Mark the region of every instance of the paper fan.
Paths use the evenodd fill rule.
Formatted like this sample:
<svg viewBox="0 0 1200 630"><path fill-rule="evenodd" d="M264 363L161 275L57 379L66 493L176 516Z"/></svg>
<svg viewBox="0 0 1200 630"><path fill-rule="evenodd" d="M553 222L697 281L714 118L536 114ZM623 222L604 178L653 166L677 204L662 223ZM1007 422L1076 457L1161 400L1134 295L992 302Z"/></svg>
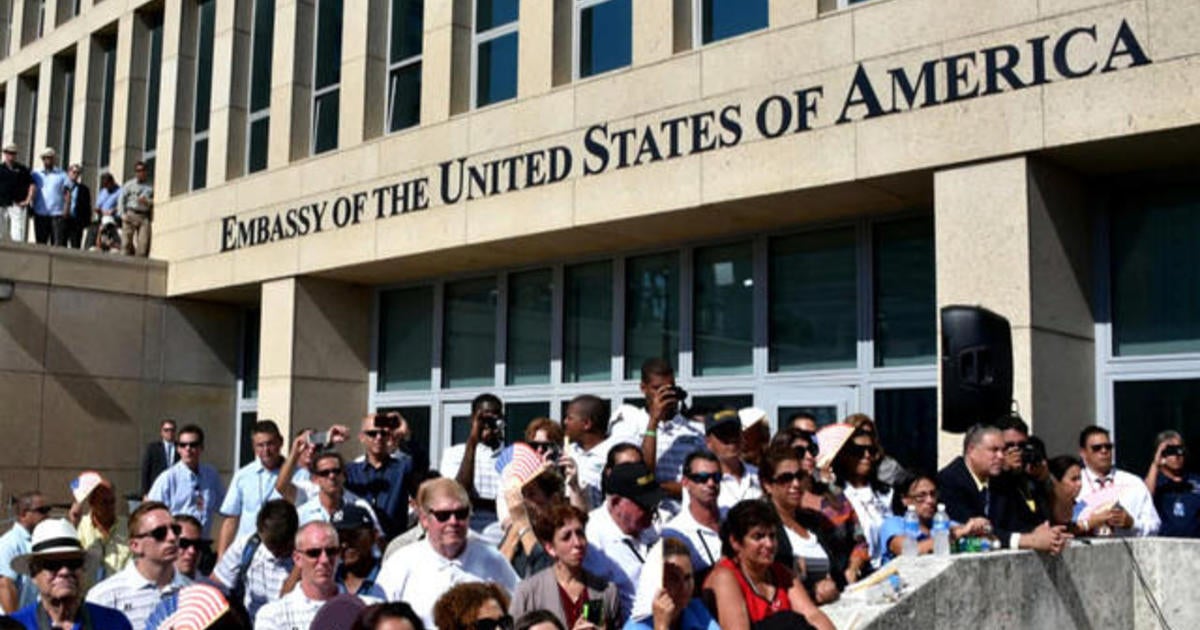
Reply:
<svg viewBox="0 0 1200 630"><path fill-rule="evenodd" d="M513 445L509 445L502 448L496 459L495 466L497 474L502 474L506 466L512 461L514 447Z"/></svg>
<svg viewBox="0 0 1200 630"><path fill-rule="evenodd" d="M664 586L664 567L663 544L660 539L649 551L640 571L637 581L636 597L632 606L631 619L639 619L652 616L653 612L652 606L654 597Z"/></svg>
<svg viewBox="0 0 1200 630"><path fill-rule="evenodd" d="M70 488L75 501L79 503L85 502L94 489L105 482L102 476L96 471L85 471L70 482Z"/></svg>
<svg viewBox="0 0 1200 630"><path fill-rule="evenodd" d="M1082 500L1084 506L1078 517L1080 519L1086 519L1096 512L1108 509L1119 503L1121 496L1120 489L1114 484L1101 489L1090 494Z"/></svg>
<svg viewBox="0 0 1200 630"><path fill-rule="evenodd" d="M209 627L229 609L229 604L221 592L212 586L199 584L186 587L178 593L178 601L175 611L156 627L160 630L203 630Z"/></svg>
<svg viewBox="0 0 1200 630"><path fill-rule="evenodd" d="M544 458L528 444L522 443L515 443L512 448L511 460L504 468L502 475L502 486L506 488L513 487L522 487L544 471L546 464Z"/></svg>
<svg viewBox="0 0 1200 630"><path fill-rule="evenodd" d="M847 423L834 423L819 429L816 435L816 440L819 448L819 452L816 463L818 468L824 468L830 465L837 454L855 431L855 427Z"/></svg>

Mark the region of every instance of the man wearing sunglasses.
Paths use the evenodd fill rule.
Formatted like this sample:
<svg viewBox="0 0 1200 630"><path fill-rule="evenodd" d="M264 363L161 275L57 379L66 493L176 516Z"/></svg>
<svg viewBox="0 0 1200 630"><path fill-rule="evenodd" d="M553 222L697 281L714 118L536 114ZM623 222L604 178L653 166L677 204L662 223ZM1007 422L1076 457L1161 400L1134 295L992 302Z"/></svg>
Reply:
<svg viewBox="0 0 1200 630"><path fill-rule="evenodd" d="M1174 429L1160 432L1156 438L1156 452L1145 481L1148 489L1152 494L1155 505L1162 521L1159 536L1200 538L1200 475L1185 471L1186 449L1182 435Z"/></svg>
<svg viewBox="0 0 1200 630"><path fill-rule="evenodd" d="M720 523L723 511L719 506L720 496L723 492L721 485L721 464L717 456L708 451L697 451L688 455L684 464L683 486L689 498L688 506L664 526L662 536L678 539L688 546L694 572L699 576L706 574L709 568L721 559ZM704 581L702 576L697 582Z"/></svg>
<svg viewBox="0 0 1200 630"><path fill-rule="evenodd" d="M147 500L164 503L172 514L188 514L198 519L202 523L204 537L209 537L217 511L225 496L224 486L215 468L200 461L204 448L204 432L198 425L190 424L181 428L177 434L176 447L180 460L160 474L147 494Z"/></svg>
<svg viewBox="0 0 1200 630"><path fill-rule="evenodd" d="M399 549L386 559L379 573L377 583L390 601L407 601L429 628L433 627L433 606L440 596L456 584L467 582L493 581L511 593L517 585L518 577L509 562L493 546L468 538L471 501L464 488L451 478L434 478L422 484L416 497L420 512L420 521L427 533L426 540L415 542Z"/></svg>
<svg viewBox="0 0 1200 630"><path fill-rule="evenodd" d="M1114 468L1114 445L1107 429L1092 425L1082 429L1079 439L1080 456L1085 465L1082 474L1082 484L1077 500L1086 502L1091 494L1114 487L1119 495L1118 503L1111 508L1092 515L1090 521L1094 524L1102 519L1116 536L1153 536L1158 532L1161 522L1144 480L1130 473Z"/></svg>
<svg viewBox="0 0 1200 630"><path fill-rule="evenodd" d="M82 579L85 553L77 538L77 533L67 520L51 519L43 522L36 527L32 536L31 552L14 559L14 566L31 578L40 596L40 600L15 612L12 617L30 630L49 627L60 628L70 627L121 630L133 630L129 622L118 610L83 601Z"/></svg>
<svg viewBox="0 0 1200 630"><path fill-rule="evenodd" d="M94 586L87 594L86 601L115 609L124 614L134 628L145 628L147 619L161 599L192 583L192 581L176 571L174 563L178 555L178 540L181 530L164 504L149 500L138 506L129 517L130 549L134 559L126 568Z"/></svg>
<svg viewBox="0 0 1200 630"><path fill-rule="evenodd" d="M339 590L335 577L338 568L340 549L338 535L331 524L323 522L310 522L300 528L295 537L294 550L292 556L295 566L299 568L300 580L296 588L281 598L265 605L259 610L255 624L256 630L290 630L294 628L308 628L317 612L325 602L338 594Z"/></svg>
<svg viewBox="0 0 1200 630"><path fill-rule="evenodd" d="M345 463L341 455L333 451L325 451L316 455L311 464L311 475L318 488L319 492L297 508L298 519L301 526L313 521L332 522L336 514L350 505L355 505L369 514L372 522L382 536L383 531L369 503L345 489Z"/></svg>
<svg viewBox="0 0 1200 630"><path fill-rule="evenodd" d="M365 449L365 460L351 463L345 469L345 488L367 501L373 509L383 529L386 539L391 539L403 533L408 527L408 506L412 480L412 458L401 452L391 454L391 435L397 423L394 417L383 414L369 414L363 418L359 438Z"/></svg>
<svg viewBox="0 0 1200 630"><path fill-rule="evenodd" d="M708 450L717 456L721 466L721 490L718 501L721 508L727 510L740 501L760 498L763 493L756 466L743 462L741 449L743 433L741 420L737 412L731 409L724 409L708 415L705 419L706 443Z"/></svg>
<svg viewBox="0 0 1200 630"><path fill-rule="evenodd" d="M198 520L188 515L176 515L175 521L181 528L177 544L179 551L175 565L177 572L194 581L208 583L207 570L201 567L206 563L209 570L213 559L212 541L201 537L201 527Z"/></svg>
<svg viewBox="0 0 1200 630"><path fill-rule="evenodd" d="M51 509L39 491L29 491L18 496L16 500L16 518L10 530L0 538L0 607L5 611L14 611L35 601L38 592L27 575L15 570L12 564L14 558L30 552L32 533L37 525L47 518Z"/></svg>

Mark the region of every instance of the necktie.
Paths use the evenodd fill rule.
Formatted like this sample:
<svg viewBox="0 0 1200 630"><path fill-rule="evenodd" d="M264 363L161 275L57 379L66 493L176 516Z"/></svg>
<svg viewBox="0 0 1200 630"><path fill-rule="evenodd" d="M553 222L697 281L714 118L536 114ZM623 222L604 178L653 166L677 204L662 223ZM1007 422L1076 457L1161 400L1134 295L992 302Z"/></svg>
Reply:
<svg viewBox="0 0 1200 630"><path fill-rule="evenodd" d="M166 454L166 462L169 467L173 462L173 451L174 449L173 444L167 443L165 444Z"/></svg>

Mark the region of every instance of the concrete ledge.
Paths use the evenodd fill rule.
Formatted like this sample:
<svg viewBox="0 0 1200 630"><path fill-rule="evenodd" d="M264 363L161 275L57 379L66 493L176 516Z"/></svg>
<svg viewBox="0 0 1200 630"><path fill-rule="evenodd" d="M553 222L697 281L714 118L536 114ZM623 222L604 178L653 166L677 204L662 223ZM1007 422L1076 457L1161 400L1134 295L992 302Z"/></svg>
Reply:
<svg viewBox="0 0 1200 630"><path fill-rule="evenodd" d="M160 260L83 251L65 248L5 241L0 243L0 278L36 284L44 284L150 297L166 297L167 262Z"/></svg>
<svg viewBox="0 0 1200 630"><path fill-rule="evenodd" d="M1147 630L1161 626L1149 603L1152 596L1171 628L1200 628L1200 607L1195 606L1195 586L1184 574L1200 562L1200 541L1156 538L1133 540L1097 540L1075 543L1058 558L1027 551L1010 551L954 556L950 560L927 557L895 561L906 587L902 598L893 605L868 600L866 594L846 594L841 601L824 608L838 628L862 630L870 628L1021 629L1052 628L1056 630L1118 628Z"/></svg>

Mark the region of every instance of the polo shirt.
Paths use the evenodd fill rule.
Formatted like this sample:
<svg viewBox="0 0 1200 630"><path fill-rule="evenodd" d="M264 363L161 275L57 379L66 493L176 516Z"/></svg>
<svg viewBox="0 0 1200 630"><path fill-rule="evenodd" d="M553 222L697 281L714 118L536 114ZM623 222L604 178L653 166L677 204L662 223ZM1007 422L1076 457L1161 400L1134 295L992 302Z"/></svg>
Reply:
<svg viewBox="0 0 1200 630"><path fill-rule="evenodd" d="M132 625L125 615L114 609L84 601L83 606L91 623L91 630L132 630ZM40 630L39 617L40 605L32 604L21 609L12 614L12 618L23 625L27 630ZM72 630L81 630L85 627L80 619L76 619L72 626Z"/></svg>
<svg viewBox="0 0 1200 630"><path fill-rule="evenodd" d="M476 455L473 481L477 495L483 499L496 500L500 483L496 464L504 447L494 449L480 442L476 446ZM466 443L451 446L443 453L439 470L442 475L451 479L456 478L464 457ZM489 525L497 521L497 516L494 511L473 509L470 526L473 531L481 532Z"/></svg>
<svg viewBox="0 0 1200 630"><path fill-rule="evenodd" d="M64 198L68 181L65 171L57 167L48 171L40 169L32 171L33 179L38 188L38 192L35 196L34 212L40 216L64 216L65 208Z"/></svg>
<svg viewBox="0 0 1200 630"><path fill-rule="evenodd" d="M165 597L185 586L189 585L193 582L178 572L174 572L171 582L162 588L157 587L154 583L148 580L138 571L135 563L131 562L123 570L92 587L87 593L86 601L95 604L115 609L124 614L133 628L145 628L147 620L159 602Z"/></svg>
<svg viewBox="0 0 1200 630"><path fill-rule="evenodd" d="M428 628L435 627L432 614L435 602L450 588L461 583L487 581L495 582L511 594L516 588L518 577L507 560L495 548L469 540L458 558L448 559L438 553L428 541L420 541L400 549L384 562L376 583L386 595L387 601L404 601L409 603Z"/></svg>
<svg viewBox="0 0 1200 630"><path fill-rule="evenodd" d="M225 491L219 475L213 467L203 463L199 463L197 471L191 470L183 461L179 461L160 474L147 494L147 499L165 503L173 515L188 514L198 519L202 526L202 537L210 538L209 532L219 505L224 499Z"/></svg>
<svg viewBox="0 0 1200 630"><path fill-rule="evenodd" d="M263 606L259 611L254 624L255 630L308 630L317 612L327 601L310 599L303 591L302 587L298 584L291 592L284 596ZM380 602L375 598L361 598L368 605ZM339 588L339 593L345 593L344 588Z"/></svg>
<svg viewBox="0 0 1200 630"><path fill-rule="evenodd" d="M694 573L699 574L716 564L721 559L721 541L719 532L701 524L696 520L689 509L684 509L675 517L666 523L662 531L662 537L667 537L679 540L688 546L690 552Z"/></svg>
<svg viewBox="0 0 1200 630"><path fill-rule="evenodd" d="M250 560L249 566L245 573L244 597L243 603L252 620L266 603L279 599L282 587L293 569L294 564L291 553L277 559L266 546L260 543ZM237 537L225 552L213 572L213 577L223 585L222 591L227 595L233 590L245 547L251 535Z"/></svg>
<svg viewBox="0 0 1200 630"><path fill-rule="evenodd" d="M315 521L330 523L333 515L326 511L320 500L319 495L314 495L313 497L298 507L297 512L300 526ZM351 503L365 510L371 518L378 533L383 536L383 530L370 504L352 493L344 490L342 498L341 506Z"/></svg>
<svg viewBox="0 0 1200 630"><path fill-rule="evenodd" d="M1180 481L1173 481L1160 472L1153 497L1157 509L1162 522L1159 532L1159 536L1172 537L1200 538L1200 476L1193 473L1186 473Z"/></svg>
<svg viewBox="0 0 1200 630"><path fill-rule="evenodd" d="M17 573L10 564L14 558L31 552L31 533L18 523L14 523L9 531L0 538L0 577L8 578L14 582L18 595L18 609L37 601L38 591L29 576Z"/></svg>
<svg viewBox="0 0 1200 630"><path fill-rule="evenodd" d="M741 501L761 498L763 494L757 467L743 462L743 475L739 478L729 473L722 473L718 498L718 507L724 510L728 510Z"/></svg>
<svg viewBox="0 0 1200 630"><path fill-rule="evenodd" d="M269 471L257 458L235 473L219 510L221 515L227 517L239 517L237 536L253 534L256 529L256 520L258 511L267 500L280 497L275 487L279 474L279 467Z"/></svg>
<svg viewBox="0 0 1200 630"><path fill-rule="evenodd" d="M579 483L584 496L590 506L595 507L603 504L604 496L602 488L603 469L606 464L609 451L617 444L626 443L622 438L609 437L586 450L577 442L569 442L567 450L567 454L575 460Z"/></svg>
<svg viewBox="0 0 1200 630"><path fill-rule="evenodd" d="M124 569L132 557L129 547L126 520L117 518L108 535L104 534L99 526L95 524L92 515L88 514L81 521L77 531L80 542L87 554L85 564L83 583L85 589Z"/></svg>
<svg viewBox="0 0 1200 630"><path fill-rule="evenodd" d="M1120 504L1133 518L1134 523L1131 529L1114 528L1114 536L1152 536L1159 532L1161 520L1155 508L1153 500L1142 478L1115 468L1111 469L1107 475L1100 475L1085 466L1082 472L1082 484L1077 500L1086 502L1087 497L1113 483L1118 490Z"/></svg>
<svg viewBox="0 0 1200 630"><path fill-rule="evenodd" d="M412 460L406 454L391 455L380 468L373 467L366 460L349 464L346 468L346 479L345 488L368 502L372 507L385 532L385 537L389 539L398 535L404 530L407 524L408 506L408 497L406 493L405 480L411 470Z"/></svg>
<svg viewBox="0 0 1200 630"><path fill-rule="evenodd" d="M386 595L382 589L378 584L378 576L382 565L377 561L368 576L360 583L359 587L354 594L364 599L369 598L377 599L381 601L386 600ZM349 592L345 582L345 575L346 571L344 565L339 565L335 574L335 580L342 592Z"/></svg>

